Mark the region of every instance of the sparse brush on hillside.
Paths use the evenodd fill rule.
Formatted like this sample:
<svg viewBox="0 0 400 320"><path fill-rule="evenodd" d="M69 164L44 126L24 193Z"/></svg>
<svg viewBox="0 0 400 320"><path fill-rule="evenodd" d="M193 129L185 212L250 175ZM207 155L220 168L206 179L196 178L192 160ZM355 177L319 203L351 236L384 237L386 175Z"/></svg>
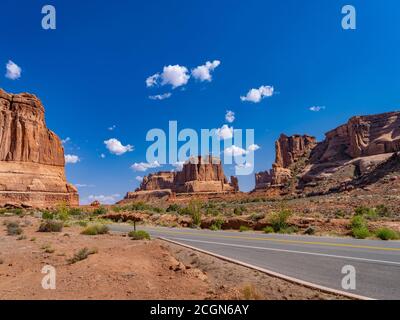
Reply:
<svg viewBox="0 0 400 320"><path fill-rule="evenodd" d="M73 264L77 262L81 261L85 259L90 255L98 253L98 250L95 248L91 249L87 248L84 248L75 253L73 257L67 260L68 265L69 264Z"/></svg>
<svg viewBox="0 0 400 320"><path fill-rule="evenodd" d="M210 230L217 231L217 230L221 230L222 226L223 225L225 221L223 219L219 218L220 219L216 219L212 225L210 226Z"/></svg>
<svg viewBox="0 0 400 320"><path fill-rule="evenodd" d="M149 240L151 239L149 233L146 233L148 232L141 230L137 230L139 231L132 231L128 233L128 236L133 240Z"/></svg>
<svg viewBox="0 0 400 320"><path fill-rule="evenodd" d="M109 232L109 228L105 225L99 224L94 224L85 228L81 233L85 235L93 235L106 234Z"/></svg>
<svg viewBox="0 0 400 320"><path fill-rule="evenodd" d="M61 232L63 228L64 225L62 221L48 220L44 221L43 221L39 227L38 232Z"/></svg>
<svg viewBox="0 0 400 320"><path fill-rule="evenodd" d="M108 213L107 207L106 209L104 206L100 206L100 207L95 209L93 212L94 215L103 215Z"/></svg>
<svg viewBox="0 0 400 320"><path fill-rule="evenodd" d="M11 222L6 222L7 232L8 235L20 235L24 232L23 231L18 222L13 221Z"/></svg>

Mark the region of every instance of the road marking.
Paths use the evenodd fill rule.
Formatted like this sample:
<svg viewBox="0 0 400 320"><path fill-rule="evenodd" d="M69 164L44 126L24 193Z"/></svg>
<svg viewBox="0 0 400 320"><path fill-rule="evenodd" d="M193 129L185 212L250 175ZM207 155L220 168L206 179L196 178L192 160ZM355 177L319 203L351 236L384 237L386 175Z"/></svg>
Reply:
<svg viewBox="0 0 400 320"><path fill-rule="evenodd" d="M161 230L154 229L148 228L149 230L153 230L153 232L162 233L172 234L177 235L186 235L207 237L210 236L218 238L224 238L239 239L248 240L267 241L281 243L305 244L312 245L319 245L335 247L344 247L360 249L368 249L384 251L400 251L400 248L388 248L372 246L360 245L337 243L319 242L298 240L293 240L270 238L249 237L241 236L233 236L213 234L204 234L188 232L181 232Z"/></svg>
<svg viewBox="0 0 400 320"><path fill-rule="evenodd" d="M255 249L271 251L291 253L303 254L307 255L320 256L343 259L362 261L373 262L379 263L386 264L400 265L400 262L389 261L381 260L377 260L365 258L352 257L346 256L334 255L308 252L292 250L281 249L271 248L252 246L225 243L209 241L198 240L181 238L177 237L172 238L174 239L184 241L201 243L221 245L222 246L238 247L243 248Z"/></svg>

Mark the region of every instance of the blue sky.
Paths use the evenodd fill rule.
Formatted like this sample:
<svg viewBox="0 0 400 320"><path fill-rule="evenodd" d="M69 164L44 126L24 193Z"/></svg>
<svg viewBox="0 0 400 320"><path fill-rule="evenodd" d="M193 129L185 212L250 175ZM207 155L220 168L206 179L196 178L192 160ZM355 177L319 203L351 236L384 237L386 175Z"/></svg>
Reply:
<svg viewBox="0 0 400 320"><path fill-rule="evenodd" d="M274 159L274 142L280 134L308 133L322 139L325 132L343 123L351 116L397 110L400 103L400 25L400 3L396 1L350 1L357 11L357 30L343 30L341 26L341 9L348 1L319 0L207 1L68 1L2 0L0 56L0 87L11 92L30 92L39 96L45 105L47 125L63 139L70 138L65 144L66 154L79 156L80 161L66 166L67 177L70 182L78 184L82 202L89 202L95 196L104 195L103 199L115 199L138 186L137 177L159 169L170 170L171 165L138 173L131 168L132 164L146 161L145 154L150 143L145 141L146 132L153 128L167 129L169 120L177 120L179 129L219 128L225 124L243 129L255 128L255 143L261 148L255 152L255 171L269 169ZM169 85L147 88L145 81L151 75L162 72L164 65L183 65L189 70L216 60L221 62L212 73L212 81L202 81L191 78L187 84L174 89ZM41 29L41 9L44 4L53 4L57 11L57 30ZM274 86L274 95L256 103L240 101L249 90L263 86ZM123 144L133 146L135 150L119 155L111 154L103 142L114 137ZM5 77L6 65L10 59L22 69L21 77L14 80ZM254 185L254 175L239 178L242 190L249 191ZM231 125L225 121L226 110L235 111L235 120ZM148 96L171 92L169 99L153 100ZM233 173L232 166L225 166L227 176ZM313 106L324 106L319 112L309 110Z"/></svg>

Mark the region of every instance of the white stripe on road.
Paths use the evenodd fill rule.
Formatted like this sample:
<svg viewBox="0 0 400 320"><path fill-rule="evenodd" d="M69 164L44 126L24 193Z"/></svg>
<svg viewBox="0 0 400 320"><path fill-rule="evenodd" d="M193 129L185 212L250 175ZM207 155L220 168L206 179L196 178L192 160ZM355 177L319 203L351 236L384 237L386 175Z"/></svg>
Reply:
<svg viewBox="0 0 400 320"><path fill-rule="evenodd" d="M317 253L300 251L270 248L253 246L241 245L237 244L233 244L218 242L206 241L189 239L176 237L171 237L172 239L184 241L202 243L219 245L224 246L236 247L254 249L281 252L302 254L306 255L321 256L334 258L343 259L362 261L369 262L373 262L385 264L399 265L400 267L400 262L389 261L381 260L377 260L364 258L345 256Z"/></svg>

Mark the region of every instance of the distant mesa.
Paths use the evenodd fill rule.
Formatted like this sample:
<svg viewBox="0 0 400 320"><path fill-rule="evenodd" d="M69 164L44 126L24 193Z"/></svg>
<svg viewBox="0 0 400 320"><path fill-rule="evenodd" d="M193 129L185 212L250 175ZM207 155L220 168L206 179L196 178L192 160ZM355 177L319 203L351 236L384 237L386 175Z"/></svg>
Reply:
<svg viewBox="0 0 400 320"><path fill-rule="evenodd" d="M140 187L133 192L128 192L123 201L128 200L146 199L154 197L159 198L182 194L196 194L219 193L234 193L239 191L238 179L232 176L230 182L226 179L220 159L209 156L207 158L197 157L191 157L183 166L182 170L177 172L171 171L165 171L154 173L144 177Z"/></svg>
<svg viewBox="0 0 400 320"><path fill-rule="evenodd" d="M322 141L317 143L315 138L307 135L281 136L276 142L276 159L270 171L260 172L255 175L256 186L254 191L265 191L271 194L324 194L332 192L340 192L367 185L377 181L376 171L379 170L380 176L384 175L382 168L393 169L394 158L400 159L400 154L396 154L400 151L400 112L389 112L381 114L353 117L345 124L326 133L326 138Z"/></svg>
<svg viewBox="0 0 400 320"><path fill-rule="evenodd" d="M58 136L46 127L44 115L45 111L41 102L36 96L27 93L15 94L8 94L0 88L0 206L35 207L49 207L64 203L68 205L79 205L79 197L76 188L66 182L64 166L65 166L64 151L62 144Z"/></svg>

